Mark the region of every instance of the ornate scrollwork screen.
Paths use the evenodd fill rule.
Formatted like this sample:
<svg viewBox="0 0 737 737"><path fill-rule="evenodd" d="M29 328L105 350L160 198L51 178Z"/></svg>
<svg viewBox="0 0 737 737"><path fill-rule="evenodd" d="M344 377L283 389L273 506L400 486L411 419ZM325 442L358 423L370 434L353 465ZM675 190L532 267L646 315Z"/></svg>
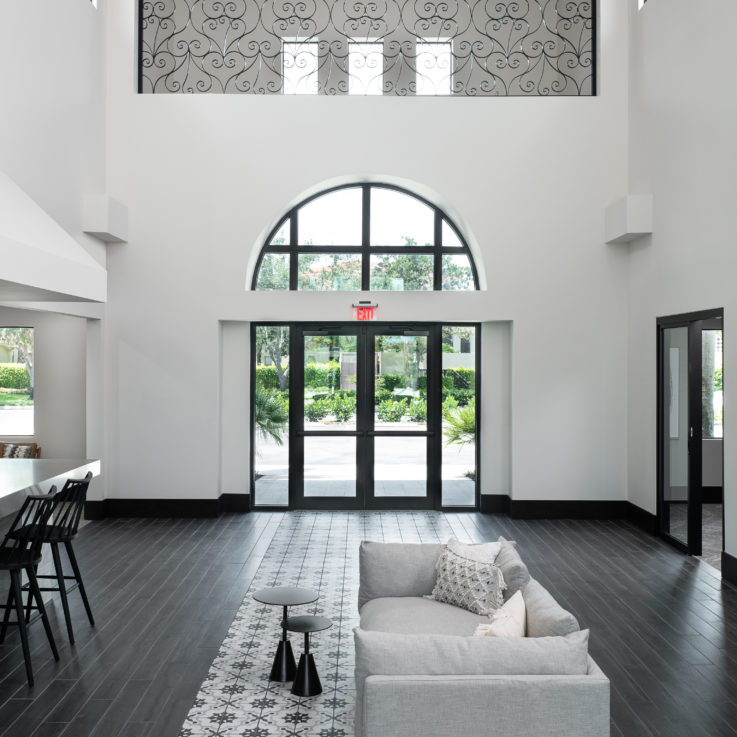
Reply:
<svg viewBox="0 0 737 737"><path fill-rule="evenodd" d="M595 94L595 0L140 0L139 93L361 94L485 96L585 96Z"/></svg>

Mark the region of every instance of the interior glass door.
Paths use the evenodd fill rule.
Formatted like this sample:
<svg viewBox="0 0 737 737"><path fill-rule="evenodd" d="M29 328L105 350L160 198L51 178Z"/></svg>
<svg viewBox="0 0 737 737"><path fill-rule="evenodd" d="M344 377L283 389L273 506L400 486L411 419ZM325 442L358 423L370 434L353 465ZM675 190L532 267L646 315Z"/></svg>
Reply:
<svg viewBox="0 0 737 737"><path fill-rule="evenodd" d="M702 486L701 444L702 440L701 333L701 321L694 321L690 323L661 328L660 369L660 452L659 521L661 534L684 551L694 555L701 555L701 508Z"/></svg>

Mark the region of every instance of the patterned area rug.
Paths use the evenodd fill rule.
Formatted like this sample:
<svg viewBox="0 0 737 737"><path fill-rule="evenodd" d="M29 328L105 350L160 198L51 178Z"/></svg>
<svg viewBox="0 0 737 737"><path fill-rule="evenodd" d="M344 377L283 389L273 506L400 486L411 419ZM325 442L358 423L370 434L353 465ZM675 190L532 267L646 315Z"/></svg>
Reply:
<svg viewBox="0 0 737 737"><path fill-rule="evenodd" d="M292 512L285 515L271 543L180 733L180 737L222 736L231 737L348 737L352 736L355 693L354 676L353 628L358 624L357 602L358 586L358 542L362 539L411 542L445 542L452 536L467 538L461 530L452 529L445 515L431 512L392 512L346 513ZM318 591L321 597L312 605L290 608L290 616L301 614L318 614L334 621L332 628L311 636L311 647L323 688L321 696L309 698L294 697L290 692L291 684L269 682L268 677L280 633L281 608L258 604L250 595L259 588L276 585L308 587ZM302 635L292 635L292 647L297 661L302 650Z"/></svg>

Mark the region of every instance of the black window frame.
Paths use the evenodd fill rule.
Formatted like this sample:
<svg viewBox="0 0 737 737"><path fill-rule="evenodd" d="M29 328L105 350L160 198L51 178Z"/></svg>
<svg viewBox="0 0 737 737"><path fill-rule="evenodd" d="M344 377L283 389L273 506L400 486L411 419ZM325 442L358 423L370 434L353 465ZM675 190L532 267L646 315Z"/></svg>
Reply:
<svg viewBox="0 0 737 737"><path fill-rule="evenodd" d="M479 291L479 285L477 269L469 247L459 228L443 210L423 197L401 186L377 182L353 182L322 190L301 201L287 212L269 233L259 255L251 282L251 291L300 291L298 285L298 262L300 254L322 255L327 254L357 254L361 256L361 291L372 291L370 287L371 256L400 254L433 255L433 291ZM371 245L370 223L371 213L371 189L388 189L410 196L432 209L434 221L434 243L430 246L381 246ZM301 208L316 199L330 193L345 189L353 189L361 187L362 191L361 225L362 245L299 245L298 214ZM257 286L259 274L264 257L269 254L289 254L289 285L287 290L259 290ZM444 255L463 255L468 258L474 286L467 290L442 290L442 264ZM443 225L444 221L455 234L462 246L443 246ZM270 245L272 240L285 224L288 224L289 244ZM428 290L401 290L407 292ZM378 292L387 290L372 290Z"/></svg>

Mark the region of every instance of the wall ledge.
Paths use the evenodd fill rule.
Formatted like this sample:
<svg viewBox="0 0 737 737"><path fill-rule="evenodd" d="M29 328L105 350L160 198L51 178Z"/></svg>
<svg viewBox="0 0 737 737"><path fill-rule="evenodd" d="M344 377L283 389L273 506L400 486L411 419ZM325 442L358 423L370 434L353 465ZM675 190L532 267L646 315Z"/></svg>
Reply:
<svg viewBox="0 0 737 737"><path fill-rule="evenodd" d="M653 199L651 195L627 195L608 206L605 211L605 243L628 243L645 235L652 233L653 225Z"/></svg>

